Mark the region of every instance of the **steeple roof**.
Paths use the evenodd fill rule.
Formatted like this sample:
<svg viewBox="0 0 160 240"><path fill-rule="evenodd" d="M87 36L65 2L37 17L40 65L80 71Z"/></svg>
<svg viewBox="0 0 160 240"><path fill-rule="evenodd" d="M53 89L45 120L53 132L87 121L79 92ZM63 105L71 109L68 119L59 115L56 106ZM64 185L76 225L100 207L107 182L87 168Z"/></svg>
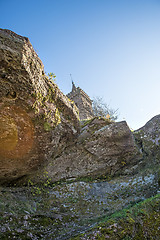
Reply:
<svg viewBox="0 0 160 240"><path fill-rule="evenodd" d="M77 88L76 87L72 79L72 93L74 90L75 92Z"/></svg>

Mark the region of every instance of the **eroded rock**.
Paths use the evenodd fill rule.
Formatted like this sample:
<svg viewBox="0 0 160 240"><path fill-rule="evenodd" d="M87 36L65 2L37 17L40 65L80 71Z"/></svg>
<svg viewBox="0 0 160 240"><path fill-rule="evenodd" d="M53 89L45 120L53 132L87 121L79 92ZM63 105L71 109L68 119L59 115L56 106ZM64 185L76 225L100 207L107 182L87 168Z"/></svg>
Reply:
<svg viewBox="0 0 160 240"><path fill-rule="evenodd" d="M83 127L78 137L75 142L66 148L60 155L58 154L54 156L52 163L50 163L46 169L50 178L54 181L61 179L69 178L73 178L91 175L92 176L103 176L105 179L116 174L123 174L126 168L129 168L138 162L142 157L135 143L133 135L125 121L116 123L109 123L105 119L101 119L95 118Z"/></svg>
<svg viewBox="0 0 160 240"><path fill-rule="evenodd" d="M141 150L141 151L143 155L143 164L146 164L157 168L160 162L160 115L157 115L150 120L141 128L135 131L134 134L137 144Z"/></svg>
<svg viewBox="0 0 160 240"><path fill-rule="evenodd" d="M43 178L48 178L52 181L56 181L62 179L74 178L91 175L107 177L125 173L125 171L139 162L141 155L135 143L133 135L125 122L112 123L103 118L94 118L84 124L79 135L79 130L78 109L58 88L56 84L45 75L43 64L37 55L28 39L18 35L8 30L0 29L0 109L1 113L0 120L0 183L19 181L23 183L31 179L38 183Z"/></svg>
<svg viewBox="0 0 160 240"><path fill-rule="evenodd" d="M0 183L12 181L32 173L41 166L47 165L46 164L53 152L65 147L68 142L77 134L79 128L78 111L75 105L70 103L67 97L58 89L57 85L44 74L44 68L42 63L28 39L28 38L20 36L9 30L0 29L0 113Z"/></svg>

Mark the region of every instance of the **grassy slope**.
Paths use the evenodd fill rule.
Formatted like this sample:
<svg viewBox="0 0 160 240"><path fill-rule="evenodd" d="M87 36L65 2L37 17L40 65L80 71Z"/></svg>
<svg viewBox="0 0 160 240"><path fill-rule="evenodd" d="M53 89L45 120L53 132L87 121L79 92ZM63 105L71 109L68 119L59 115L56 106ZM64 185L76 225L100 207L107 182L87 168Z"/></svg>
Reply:
<svg viewBox="0 0 160 240"><path fill-rule="evenodd" d="M93 240L95 239L100 240L111 239L116 240L120 239L127 240L136 239L134 240L151 239L160 239L160 194L157 195L144 201L117 212L108 217L101 219L99 224L88 232L71 239L78 240Z"/></svg>

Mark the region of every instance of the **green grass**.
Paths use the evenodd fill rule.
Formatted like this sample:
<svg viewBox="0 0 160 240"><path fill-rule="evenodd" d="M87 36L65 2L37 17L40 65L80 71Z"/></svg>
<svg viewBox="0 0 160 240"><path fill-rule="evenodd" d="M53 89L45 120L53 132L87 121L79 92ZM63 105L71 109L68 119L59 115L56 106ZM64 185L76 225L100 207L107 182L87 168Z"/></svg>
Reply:
<svg viewBox="0 0 160 240"><path fill-rule="evenodd" d="M150 239L160 239L160 194L157 194L156 196L149 198L142 202L140 202L131 207L131 206L115 213L110 216L104 217L103 219L99 219L99 224L86 233L70 239L74 240L91 239L96 239L100 240L107 239L115 239L128 240L133 239L137 240Z"/></svg>

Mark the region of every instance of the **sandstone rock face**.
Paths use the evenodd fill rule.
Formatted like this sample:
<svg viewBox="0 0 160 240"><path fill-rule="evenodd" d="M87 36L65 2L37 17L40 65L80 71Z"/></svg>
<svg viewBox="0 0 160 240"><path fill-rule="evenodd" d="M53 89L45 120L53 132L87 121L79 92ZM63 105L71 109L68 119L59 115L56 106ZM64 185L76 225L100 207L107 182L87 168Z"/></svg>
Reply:
<svg viewBox="0 0 160 240"><path fill-rule="evenodd" d="M140 147L143 154L146 159L146 161L148 157L151 164L157 164L160 162L159 158L160 160L160 115L158 115L154 117L149 121L141 128L135 131L134 134L136 141L139 146Z"/></svg>
<svg viewBox="0 0 160 240"><path fill-rule="evenodd" d="M138 163L141 158L141 155L135 143L133 135L125 122L111 123L104 119L94 118L85 123L79 135L79 126L78 109L58 88L56 84L48 77L44 73L43 65L27 38L18 35L8 30L0 30L0 113L0 184L17 181L25 183L30 179L35 179L35 182L41 181L41 177L51 179L51 181L56 181L62 179L74 178L91 175L94 176L102 176L107 178L121 173L125 173L126 169Z"/></svg>
<svg viewBox="0 0 160 240"><path fill-rule="evenodd" d="M50 163L46 169L50 178L54 181L61 179L69 178L73 178L91 175L92 176L102 176L103 178L107 178L116 174L123 174L126 168L129 168L138 162L142 157L135 143L134 138L132 133L128 127L125 121L116 123L109 124L107 120L95 118L83 127L78 137L73 144L65 148L61 154L54 155L52 163Z"/></svg>
<svg viewBox="0 0 160 240"><path fill-rule="evenodd" d="M53 152L65 147L69 140L70 140L77 134L79 127L79 123L77 109L74 105L70 103L68 99L46 75L45 77L43 64L37 55L28 39L18 35L8 30L0 29L0 114L0 183L12 181L13 180L32 173L42 165L45 165Z"/></svg>

